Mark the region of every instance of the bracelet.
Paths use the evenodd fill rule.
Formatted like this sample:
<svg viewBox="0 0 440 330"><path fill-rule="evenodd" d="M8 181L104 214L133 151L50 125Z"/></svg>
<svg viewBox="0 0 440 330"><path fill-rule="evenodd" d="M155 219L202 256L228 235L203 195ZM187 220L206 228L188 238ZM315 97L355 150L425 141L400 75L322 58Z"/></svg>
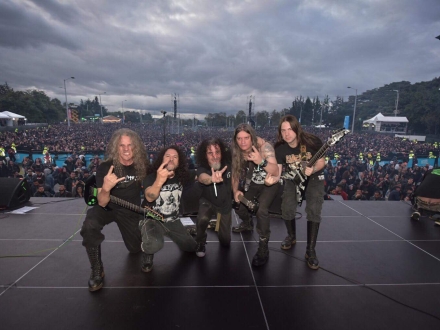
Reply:
<svg viewBox="0 0 440 330"><path fill-rule="evenodd" d="M262 162L257 166L262 167L266 167L268 164L267 159L263 159Z"/></svg>

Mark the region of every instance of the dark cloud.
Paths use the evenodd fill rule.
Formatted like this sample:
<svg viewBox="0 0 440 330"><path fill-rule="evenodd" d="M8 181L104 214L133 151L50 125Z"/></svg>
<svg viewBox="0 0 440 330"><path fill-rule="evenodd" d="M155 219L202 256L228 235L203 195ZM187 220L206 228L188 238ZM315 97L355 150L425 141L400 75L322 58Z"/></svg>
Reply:
<svg viewBox="0 0 440 330"><path fill-rule="evenodd" d="M103 103L115 111L120 109L122 100L126 100L123 108L157 111L171 107L171 93L180 94L180 112L201 114L217 111L225 111L234 114L240 109L245 109L248 96L255 96L255 110L279 110L290 105L297 95L323 98L327 94L332 99L338 95L346 97L355 91L345 88L350 85L358 88L358 93L396 81L406 80L413 83L433 79L440 68L440 42L434 38L440 34L440 3L436 0L416 2L410 0L368 1L328 1L324 0L294 1L177 1L72 1L8 1L0 3L0 70L3 79L16 89L37 88L63 100L62 80L75 75L67 84L69 98L77 102L104 92Z"/></svg>

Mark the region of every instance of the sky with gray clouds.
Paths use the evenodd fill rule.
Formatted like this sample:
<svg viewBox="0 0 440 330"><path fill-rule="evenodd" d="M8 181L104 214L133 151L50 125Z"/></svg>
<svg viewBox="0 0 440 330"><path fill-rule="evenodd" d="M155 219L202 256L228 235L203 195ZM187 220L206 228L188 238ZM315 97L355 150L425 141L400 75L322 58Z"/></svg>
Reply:
<svg viewBox="0 0 440 330"><path fill-rule="evenodd" d="M354 90L346 88L350 86L358 89L358 94L397 81L426 82L440 75L440 40L434 38L440 34L440 0L258 0L252 1L198 0L1 0L0 5L0 75L2 83L6 82L15 90L37 89L64 102L64 79L75 76L66 82L69 103L93 98L104 91L102 102L111 111L120 111L123 102L125 110L145 110L157 115L161 109L171 110L171 94L179 94L179 111L184 118L194 114L204 114L222 111L230 115L245 109L250 95L255 97L255 111L289 108L295 97L300 95L321 98L354 95Z"/></svg>

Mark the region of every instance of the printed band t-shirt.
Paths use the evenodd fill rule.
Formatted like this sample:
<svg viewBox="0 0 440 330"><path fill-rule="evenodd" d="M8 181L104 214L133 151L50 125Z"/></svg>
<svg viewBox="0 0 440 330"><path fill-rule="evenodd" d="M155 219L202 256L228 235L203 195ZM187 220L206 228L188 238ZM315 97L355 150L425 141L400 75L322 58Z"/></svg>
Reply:
<svg viewBox="0 0 440 330"><path fill-rule="evenodd" d="M179 219L179 209L181 198L183 188L179 181L175 176L165 182L161 189L158 197L155 201L151 202L144 200L143 204L149 207L163 215L165 221L173 221ZM156 179L158 173L153 173L148 175L144 181L144 187L147 188L150 186L152 186Z"/></svg>

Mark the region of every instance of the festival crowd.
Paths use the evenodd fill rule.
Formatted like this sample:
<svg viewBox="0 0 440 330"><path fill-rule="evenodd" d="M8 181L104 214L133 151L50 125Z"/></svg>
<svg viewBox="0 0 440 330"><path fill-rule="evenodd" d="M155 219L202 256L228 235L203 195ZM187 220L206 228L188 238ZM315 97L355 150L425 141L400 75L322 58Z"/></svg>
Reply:
<svg viewBox="0 0 440 330"><path fill-rule="evenodd" d="M84 182L90 174L95 172L103 160L96 156L86 163L84 153L103 154L110 138L115 130L125 127L138 133L144 143L151 162L155 160L155 155L163 146L165 138L166 145L178 145L185 154L190 168L196 168L194 153L201 141L209 137L221 138L229 146L232 142L232 129L199 127L195 130L188 128L180 129L179 133L171 134L169 126L164 137L162 125L131 123L123 124L77 124L68 128L63 124L35 128L17 132L0 132L0 177L22 177L27 180L32 188L32 195L38 197L83 197ZM420 182L429 166L417 166L417 156L439 155L439 143L422 143L387 135L368 132L356 132L347 135L327 151L326 156L327 163L324 170L325 180L326 198L331 200L331 195L340 195L345 200L407 200L411 193ZM275 126L258 129L258 136L275 145L277 133ZM304 130L318 136L325 142L332 134L332 130L327 128L304 127ZM45 154L70 154L62 167L58 168L52 160L45 159ZM30 154L20 162L15 161L14 154L17 150ZM378 160L388 160L382 167ZM412 159L412 166L408 167L408 159Z"/></svg>

